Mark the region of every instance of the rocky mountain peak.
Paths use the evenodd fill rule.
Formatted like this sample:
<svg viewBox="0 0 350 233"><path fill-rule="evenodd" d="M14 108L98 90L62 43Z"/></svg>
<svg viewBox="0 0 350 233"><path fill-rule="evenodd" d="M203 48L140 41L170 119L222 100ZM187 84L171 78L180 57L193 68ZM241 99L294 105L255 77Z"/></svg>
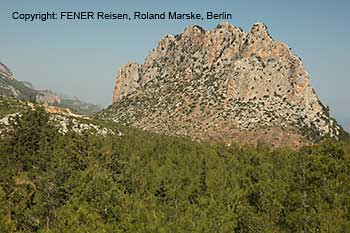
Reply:
<svg viewBox="0 0 350 233"><path fill-rule="evenodd" d="M310 84L308 74L298 57L292 53L287 45L272 39L264 23L254 23L250 32L245 32L240 28L228 23L221 23L216 28L206 31L198 26L189 26L179 35L167 35L161 39L158 45L146 58L144 64L129 63L121 67L117 77L113 99L114 104L100 116L144 129L168 134L185 135L200 140L214 139L228 142L242 140L242 134L246 142L255 142L259 140L268 140L273 143L300 145L305 141L303 137L312 138L320 138L326 136L337 138L342 130L329 116L327 109L322 105Z"/></svg>
<svg viewBox="0 0 350 233"><path fill-rule="evenodd" d="M186 27L183 33L182 32L182 36L193 36L203 34L205 34L206 31L201 27L197 25L192 25L187 27Z"/></svg>
<svg viewBox="0 0 350 233"><path fill-rule="evenodd" d="M267 40L272 40L271 36L269 35L268 28L264 23L258 22L252 26L250 33L251 34L256 38L262 40L269 39Z"/></svg>

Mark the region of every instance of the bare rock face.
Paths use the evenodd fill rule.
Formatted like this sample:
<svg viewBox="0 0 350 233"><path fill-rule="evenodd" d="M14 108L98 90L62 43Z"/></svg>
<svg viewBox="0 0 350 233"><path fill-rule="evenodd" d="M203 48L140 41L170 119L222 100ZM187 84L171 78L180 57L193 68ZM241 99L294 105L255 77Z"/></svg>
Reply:
<svg viewBox="0 0 350 233"><path fill-rule="evenodd" d="M141 65L134 63L131 62L121 67L118 77L119 77L116 81L114 93L113 98L113 102L114 102L124 97L133 92L139 87L140 75L140 71Z"/></svg>
<svg viewBox="0 0 350 233"><path fill-rule="evenodd" d="M4 64L0 62L0 76L6 78L12 78L13 74L12 73Z"/></svg>
<svg viewBox="0 0 350 233"><path fill-rule="evenodd" d="M249 33L228 23L218 24L214 30L206 31L198 26L187 27L181 35L166 35L146 58L144 64L129 63L120 69L116 82L112 106L100 114L100 117L105 118L151 131L173 135L189 136L198 140L215 140L229 143L236 142L256 143L258 141L264 141L277 145L290 145L298 147L310 141L326 137L338 138L342 130L329 116L328 111L319 100L310 84L308 75L299 58L292 53L287 45L273 40L264 24L255 23Z"/></svg>

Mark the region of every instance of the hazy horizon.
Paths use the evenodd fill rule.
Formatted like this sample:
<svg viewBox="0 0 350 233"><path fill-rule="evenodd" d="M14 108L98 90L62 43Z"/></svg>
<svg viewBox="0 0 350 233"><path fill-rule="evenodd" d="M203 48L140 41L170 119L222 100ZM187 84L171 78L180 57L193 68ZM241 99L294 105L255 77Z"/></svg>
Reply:
<svg viewBox="0 0 350 233"><path fill-rule="evenodd" d="M345 107L350 103L350 81L348 76L350 31L347 25L350 20L350 3L346 1L329 2L321 4L317 1L295 1L291 3L278 1L241 1L233 3L232 1L203 1L199 4L187 1L167 2L157 0L150 3L131 1L120 3L113 1L104 1L103 5L95 1L68 1L52 2L35 0L26 2L13 1L3 2L0 11L1 32L0 43L0 60L12 70L18 80L29 81L38 89L50 89L62 94L78 97L82 100L105 106L111 105L115 79L120 66L130 61L142 63L148 52L155 48L159 40L166 34L180 34L187 25L197 24L206 29L211 29L224 20L203 21L199 20L129 21L62 21L32 22L16 21L11 18L12 12L33 13L51 11L95 11L118 12L147 11L156 12L171 11L188 12L193 11L202 13L208 11L232 13L234 19L227 21L248 31L255 22L262 22L266 24L273 39L286 43L296 55L300 57L309 74L312 85L323 104L330 106L331 113L348 131L350 122L350 108Z"/></svg>

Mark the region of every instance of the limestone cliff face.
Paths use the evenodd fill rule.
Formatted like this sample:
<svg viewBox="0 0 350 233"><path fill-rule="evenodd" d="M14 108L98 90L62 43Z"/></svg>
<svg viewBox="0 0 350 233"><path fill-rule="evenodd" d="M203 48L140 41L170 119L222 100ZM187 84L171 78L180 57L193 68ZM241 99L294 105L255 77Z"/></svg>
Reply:
<svg viewBox="0 0 350 233"><path fill-rule="evenodd" d="M319 138L327 135L336 138L342 129L330 118L327 111L318 98L310 84L308 75L299 58L292 53L288 46L283 43L273 40L268 31L266 25L259 23L254 24L250 32L246 32L228 23L224 23L207 32L198 26L187 27L181 35L166 35L146 58L144 64L129 63L121 68L118 75L113 96L113 105L100 116L110 118L117 122L128 124L144 129L168 134L185 135L201 140L209 139L229 141L256 141L261 134L273 135L267 131L272 130L278 137L261 137L261 139L268 138L271 142L283 140L287 143L302 144L304 137L313 138Z"/></svg>
<svg viewBox="0 0 350 233"><path fill-rule="evenodd" d="M131 62L121 67L120 72L119 70L118 78L116 81L114 93L113 98L113 102L115 102L131 93L137 88L139 87L140 75L140 70L141 66L139 64Z"/></svg>

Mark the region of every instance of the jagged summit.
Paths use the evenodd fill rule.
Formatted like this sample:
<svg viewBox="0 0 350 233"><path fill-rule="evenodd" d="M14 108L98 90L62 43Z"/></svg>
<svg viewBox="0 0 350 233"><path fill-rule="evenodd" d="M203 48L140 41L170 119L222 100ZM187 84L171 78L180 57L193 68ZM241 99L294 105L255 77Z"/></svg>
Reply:
<svg viewBox="0 0 350 233"><path fill-rule="evenodd" d="M143 65L131 62L121 67L116 82L112 106L100 114L100 117L109 119L151 131L174 135L184 135L200 140L215 140L229 142L235 141L253 143L262 140L277 145L291 145L298 146L304 144L306 137L310 140L319 139L326 136L337 138L342 130L329 116L328 111L321 103L310 84L308 75L299 58L292 53L287 45L272 39L265 24L261 23L254 24L250 32L245 32L240 28L228 23L221 23L216 28L206 31L198 26L189 26L179 35L167 35L163 37L156 48L149 53Z"/></svg>
<svg viewBox="0 0 350 233"><path fill-rule="evenodd" d="M252 26L250 33L255 36L261 39L262 40L264 40L264 38L272 39L268 31L268 28L264 23L258 22Z"/></svg>
<svg viewBox="0 0 350 233"><path fill-rule="evenodd" d="M197 33L201 34L206 32L201 26L197 25L193 25L186 27L183 33L181 34L188 34Z"/></svg>

